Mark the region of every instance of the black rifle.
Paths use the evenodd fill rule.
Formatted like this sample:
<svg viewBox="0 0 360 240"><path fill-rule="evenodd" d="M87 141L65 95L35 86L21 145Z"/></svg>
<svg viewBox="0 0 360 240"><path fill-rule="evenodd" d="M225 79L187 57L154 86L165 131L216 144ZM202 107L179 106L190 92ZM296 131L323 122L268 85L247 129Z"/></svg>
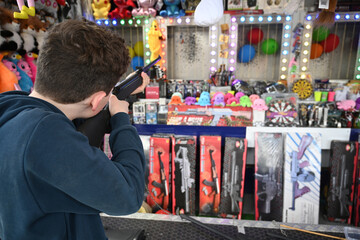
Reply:
<svg viewBox="0 0 360 240"><path fill-rule="evenodd" d="M211 149L210 148L209 153L211 161L212 178L213 180L212 182L205 180L207 179L203 180L203 184L209 186L211 186L213 189L212 193L215 193L214 200L214 204L213 206L214 212L217 212L219 203L217 199L217 195L220 194L220 188L219 181L216 170L216 165L212 155L212 153L215 151Z"/></svg>
<svg viewBox="0 0 360 240"><path fill-rule="evenodd" d="M82 132L84 135L88 137L90 145L96 147L100 147L102 141L105 133L111 132L110 121L111 116L107 104L104 109L100 111L97 115L91 118L87 119L78 127L78 131ZM112 94L116 95L119 100L124 100L129 97L132 92L142 85L142 80L141 73L143 72L147 73L153 65L154 66L158 61L162 58L160 56L152 62L146 66L137 70L130 75L124 80L116 84L112 92Z"/></svg>
<svg viewBox="0 0 360 240"><path fill-rule="evenodd" d="M158 157L160 165L160 169L161 183L159 183L154 180L152 183L152 185L156 187L161 189L164 194L164 197L169 195L168 187L165 172L164 166L162 160L161 161L161 156L162 152L158 151Z"/></svg>
<svg viewBox="0 0 360 240"><path fill-rule="evenodd" d="M232 154L231 176L228 176L228 172L224 172L225 183L224 190L224 197L227 197L229 192L229 194L231 199L231 211L232 213L237 212L238 214L240 210L239 208L239 204L237 204L243 200L240 196L241 183L242 179L239 179L239 175L242 173L239 173L239 167L236 163L237 159L236 158L236 151L233 151Z"/></svg>

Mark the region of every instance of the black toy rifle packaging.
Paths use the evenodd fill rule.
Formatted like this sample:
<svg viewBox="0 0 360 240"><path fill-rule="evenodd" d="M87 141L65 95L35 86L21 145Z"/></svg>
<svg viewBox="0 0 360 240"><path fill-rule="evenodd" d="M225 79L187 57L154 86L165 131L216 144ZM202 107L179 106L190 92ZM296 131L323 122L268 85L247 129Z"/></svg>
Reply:
<svg viewBox="0 0 360 240"><path fill-rule="evenodd" d="M273 221L271 220L282 221L283 207L283 166L284 162L283 137L282 133L263 133L257 132L255 135L255 219L258 220Z"/></svg>
<svg viewBox="0 0 360 240"><path fill-rule="evenodd" d="M224 217L228 217L241 219L242 210L243 204L244 184L245 174L246 158L247 150L247 140L239 138L225 137L225 146L223 163L222 186L220 205L220 215Z"/></svg>
<svg viewBox="0 0 360 240"><path fill-rule="evenodd" d="M221 188L221 136L200 136L200 167L199 190L199 215L219 215L219 208Z"/></svg>
<svg viewBox="0 0 360 240"><path fill-rule="evenodd" d="M163 209L168 211L170 204L170 196L171 192L170 183L171 176L170 174L171 164L170 151L171 141L170 137L165 136L161 137L156 137L152 136L150 139L149 162L149 169L148 186L149 194L147 197L147 202L153 209L153 213Z"/></svg>
<svg viewBox="0 0 360 240"><path fill-rule="evenodd" d="M195 193L196 191L195 187L196 167L196 136L178 136L176 135L172 137L172 195L172 214L186 214L195 215L195 207L196 197Z"/></svg>
<svg viewBox="0 0 360 240"><path fill-rule="evenodd" d="M331 141L331 165L330 186L328 191L327 206L327 214L328 220L350 223L352 218L355 187L356 173L358 158L358 142L340 141Z"/></svg>

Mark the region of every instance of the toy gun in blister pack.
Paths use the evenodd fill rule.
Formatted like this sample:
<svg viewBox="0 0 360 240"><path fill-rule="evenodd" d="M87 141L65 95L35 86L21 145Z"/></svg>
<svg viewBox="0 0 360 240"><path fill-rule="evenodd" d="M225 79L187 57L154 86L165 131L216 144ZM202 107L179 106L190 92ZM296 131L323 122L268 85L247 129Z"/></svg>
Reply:
<svg viewBox="0 0 360 240"><path fill-rule="evenodd" d="M212 179L213 180L212 182L205 179L204 181L203 179L203 184L207 186L211 186L213 189L213 191L209 195L214 194L214 201L213 208L214 212L218 212L219 203L218 198L218 194L220 194L220 188L219 179L216 170L216 165L212 155L212 153L215 151L211 149L210 148L209 153L211 161L211 165Z"/></svg>
<svg viewBox="0 0 360 240"><path fill-rule="evenodd" d="M152 183L153 186L157 188L160 188L162 192L163 202L163 208L166 209L167 209L168 201L167 197L169 194L168 186L166 178L165 170L161 157L162 152L158 151L158 156L160 167L160 173L161 183L157 182L154 180Z"/></svg>
<svg viewBox="0 0 360 240"><path fill-rule="evenodd" d="M90 145L97 147L99 147L103 139L105 133L111 132L110 121L111 116L107 104L104 109L95 116L91 118L85 120L78 128L78 130L88 137ZM142 80L141 73L143 72L147 73L153 65L154 66L158 61L162 58L160 56L152 62L146 66L137 70L131 74L124 80L116 84L112 92L112 94L116 95L119 100L124 100L129 97L132 92L142 85Z"/></svg>
<svg viewBox="0 0 360 240"><path fill-rule="evenodd" d="M293 184L293 189L292 206L288 209L295 210L295 199L298 198L307 193L310 192L310 188L306 186L300 189L299 187L299 183L297 182L309 182L314 181L315 177L315 174L311 171L306 170L305 167L307 167L311 164L306 160L305 160L300 163L300 161L304 154L308 146L312 143L313 139L311 136L305 135L302 138L298 148L299 152L295 151L294 150L291 154L292 161L291 166L291 180Z"/></svg>
<svg viewBox="0 0 360 240"><path fill-rule="evenodd" d="M332 201L336 201L336 197L339 201L340 207L340 216L343 217L349 217L350 213L348 207L348 206L352 204L350 200L349 199L349 195L350 193L348 183L349 185L349 172L347 168L346 170L346 156L342 154L341 164L340 177L339 175L340 181L340 185L338 186L336 185L337 181L336 182L337 178L334 176L332 179L332 185L333 187L331 191L331 195Z"/></svg>
<svg viewBox="0 0 360 240"><path fill-rule="evenodd" d="M229 180L228 172L225 172L224 175L225 182L224 187L224 197L228 197L228 193L230 195L231 201L231 211L232 213L237 212L238 214L240 210L239 206L239 202L243 201L242 200L240 196L241 183L242 179L239 179L240 172L239 171L239 167L236 163L237 159L236 158L236 151L232 151L232 159L230 181Z"/></svg>
<svg viewBox="0 0 360 240"><path fill-rule="evenodd" d="M181 183L182 181L181 188L181 192L186 194L185 195L185 211L187 214L190 210L189 209L189 200L190 202L189 195L189 188L191 188L193 183L194 183L194 179L192 177L191 179L190 163L188 157L188 149L185 147L179 147L178 151L177 151L175 159L174 158L175 163L179 163L181 174Z"/></svg>
<svg viewBox="0 0 360 240"><path fill-rule="evenodd" d="M206 110L210 113L210 114L214 116L214 117L211 123L211 126L216 126L221 118L222 117L227 116L225 117L230 117L233 113L231 109L227 108L210 108Z"/></svg>
<svg viewBox="0 0 360 240"><path fill-rule="evenodd" d="M257 193L259 199L265 202L265 207L261 208L261 212L268 214L271 212L271 202L275 197L276 195L281 193L281 183L278 183L276 176L275 167L270 167L268 173L266 174L261 174L255 173L255 178L259 181L261 181L262 185L263 191Z"/></svg>

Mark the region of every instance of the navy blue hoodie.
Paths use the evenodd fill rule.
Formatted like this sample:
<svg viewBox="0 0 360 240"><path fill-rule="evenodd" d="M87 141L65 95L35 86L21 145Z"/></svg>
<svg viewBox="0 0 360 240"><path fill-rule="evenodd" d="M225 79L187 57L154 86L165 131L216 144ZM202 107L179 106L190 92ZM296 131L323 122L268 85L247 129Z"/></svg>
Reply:
<svg viewBox="0 0 360 240"><path fill-rule="evenodd" d="M0 240L43 240L72 239L89 240L94 239L98 240L106 239L99 213L102 212L113 215L122 215L136 212L142 204L144 189L144 175L145 161L142 144L135 128L130 125L128 114L118 113L111 118L112 131L110 137L110 144L114 156L111 162L102 151L89 145L87 137L78 132L73 124L58 108L43 100L31 97L21 92L9 92L0 94Z"/></svg>

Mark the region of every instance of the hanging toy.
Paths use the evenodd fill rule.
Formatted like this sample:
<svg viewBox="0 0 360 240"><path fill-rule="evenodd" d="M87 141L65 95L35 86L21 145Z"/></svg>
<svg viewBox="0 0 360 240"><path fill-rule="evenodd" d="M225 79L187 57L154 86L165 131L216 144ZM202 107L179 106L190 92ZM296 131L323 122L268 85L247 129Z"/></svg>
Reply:
<svg viewBox="0 0 360 240"><path fill-rule="evenodd" d="M106 0L93 0L92 4L92 8L94 12L93 14L96 20L101 19L106 19L108 18L108 14L111 7L111 5L110 1Z"/></svg>
<svg viewBox="0 0 360 240"><path fill-rule="evenodd" d="M310 81L305 79L300 79L295 82L294 83L292 89L293 92L298 94L298 97L302 100L309 98L313 93L313 89L312 85Z"/></svg>
<svg viewBox="0 0 360 240"><path fill-rule="evenodd" d="M322 9L318 16L315 20L314 22L314 26L324 26L331 27L335 22L335 11L337 3L337 0L329 0L329 8L327 9Z"/></svg>
<svg viewBox="0 0 360 240"><path fill-rule="evenodd" d="M24 4L24 0L17 0L17 2L20 12L14 12L14 18L21 19L27 19L29 18L28 15L33 16L35 16L35 1L33 0L27 0L28 6L28 7Z"/></svg>
<svg viewBox="0 0 360 240"><path fill-rule="evenodd" d="M157 58L160 55L161 51L161 41L165 40L159 28L157 20L153 20L151 27L148 33L148 41L150 52L151 52L150 61L151 62ZM161 64L158 61L157 65Z"/></svg>

